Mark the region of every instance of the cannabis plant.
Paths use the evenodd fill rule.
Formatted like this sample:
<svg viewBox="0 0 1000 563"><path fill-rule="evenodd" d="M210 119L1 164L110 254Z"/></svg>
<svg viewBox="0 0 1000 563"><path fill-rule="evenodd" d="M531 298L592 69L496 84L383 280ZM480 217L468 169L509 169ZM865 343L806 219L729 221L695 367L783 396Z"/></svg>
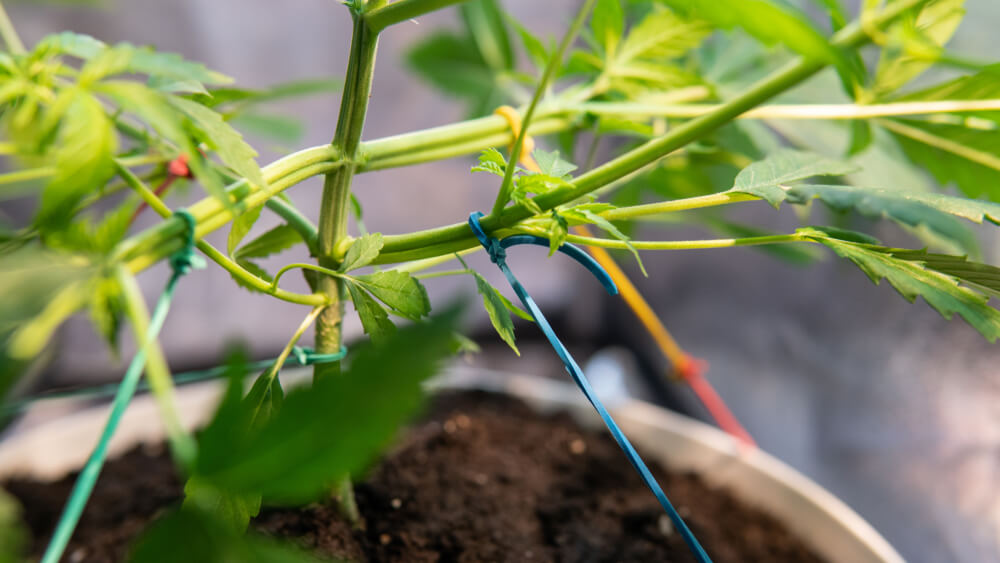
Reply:
<svg viewBox="0 0 1000 563"><path fill-rule="evenodd" d="M137 547L136 559L179 558L182 550L195 560L297 560L307 558L243 533L262 502L301 503L332 494L351 518L350 477L359 473L418 404L420 382L458 342L454 310L427 321L432 309L423 284L445 275L471 276L498 336L517 351L512 316L526 315L462 259L481 248L466 219L413 233L348 232L350 215L363 221L351 188L355 175L449 158L477 158L466 181L449 190L495 190L495 202L480 224L490 238L531 235L547 239L553 253L565 243L623 251L618 258L656 260L654 251L759 246L789 258L810 261L821 246L857 265L875 284L885 279L909 302L919 297L945 317L959 316L992 342L1000 335L1000 313L987 302L1000 290L1000 269L979 262L978 239L968 224L1000 221L1000 67L952 53L945 45L963 16L963 0L866 0L853 20L839 0L825 0L797 8L778 0L585 0L559 41L535 35L530 21L513 21L496 0L350 0L342 3L354 29L331 144L301 149L263 166L235 125L256 106L283 97L328 92L329 82L307 82L260 90L235 87L231 78L179 56L125 43L113 45L73 32L54 33L28 48L0 8L0 142L7 172L0 174L0 193L34 202L31 216L4 217L0 239L0 393L7 392L44 357L51 336L68 317L85 311L112 348L127 320L141 349L114 403L123 410L143 370L161 407L174 457L187 478L185 506L156 525ZM236 354L228 367L229 388L212 422L195 437L178 420L170 372L155 339L173 289L193 291L199 257L231 273L236 286L308 311L288 345L244 395L242 380L251 367ZM462 28L425 37L409 51L409 62L418 74L467 109L468 120L379 139L363 139L379 36L424 14L458 4ZM732 220L727 211L759 201L804 210L817 200L832 210L834 226L804 225L788 233ZM151 320L134 276L167 259L175 272ZM635 240L637 223L666 220L698 226L708 236L697 240ZM855 215L895 222L912 236L909 248L898 248L851 229ZM73 495L44 561L57 561L89 492L85 483ZM305 204L320 213L314 226L285 194L314 175L325 178L321 199ZM284 393L278 374L288 360L314 365L314 381ZM896 167L923 170L932 181L871 183L869 171ZM371 343L353 345L345 362L341 327L346 314L357 314ZM300 245L314 259L268 271L259 261ZM204 197L181 210L164 203L169 189L186 183ZM823 85L817 99L787 103L790 90L806 83ZM147 207L164 219L146 230L133 227L134 218ZM283 275L304 274L309 293L282 288ZM254 228L265 207L283 222L265 233ZM230 229L226 248L216 248L203 238L218 229ZM315 324L314 348L297 348L298 338ZM99 446L88 465L95 477L105 456ZM843 138L841 146L816 141Z"/></svg>

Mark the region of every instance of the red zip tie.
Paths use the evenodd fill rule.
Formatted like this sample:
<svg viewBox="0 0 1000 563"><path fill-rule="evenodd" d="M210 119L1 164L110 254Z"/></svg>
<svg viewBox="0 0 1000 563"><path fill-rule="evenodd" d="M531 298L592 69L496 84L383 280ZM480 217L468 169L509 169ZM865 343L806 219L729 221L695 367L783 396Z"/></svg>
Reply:
<svg viewBox="0 0 1000 563"><path fill-rule="evenodd" d="M164 179L154 190L155 195L159 197L168 189L177 178L191 178L192 174L188 165L188 158L186 154L182 154L169 162L166 167L167 175ZM130 219L129 224L131 225L144 210L149 206L144 200L135 211Z"/></svg>
<svg viewBox="0 0 1000 563"><path fill-rule="evenodd" d="M708 368L708 361L685 354L683 361L674 366L674 374L688 384L718 424L724 431L740 440L746 446L756 449L756 443L750 435L734 416L722 399L704 376Z"/></svg>

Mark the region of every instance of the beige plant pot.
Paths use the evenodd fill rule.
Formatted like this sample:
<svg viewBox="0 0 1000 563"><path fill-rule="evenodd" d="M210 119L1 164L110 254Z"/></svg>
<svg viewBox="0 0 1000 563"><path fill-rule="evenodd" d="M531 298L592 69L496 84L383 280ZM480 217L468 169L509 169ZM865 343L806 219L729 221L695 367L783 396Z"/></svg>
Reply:
<svg viewBox="0 0 1000 563"><path fill-rule="evenodd" d="M641 401L626 400L611 407L617 422L636 445L665 466L675 470L694 471L711 485L728 488L737 498L771 513L829 561L846 563L903 562L899 554L867 522L829 492L779 460L760 450L747 450L716 428ZM55 479L84 464L106 419L107 407L85 409L17 433L0 443L0 478L16 474ZM522 376L456 368L429 384L433 390L478 389L509 394L528 403L543 412L566 410L584 426L600 428L601 420L572 383ZM112 457L143 441L162 441L164 434L156 406L148 395L133 400L110 447ZM184 424L193 428L208 421L220 397L221 387L217 384L202 384L183 387L178 394ZM301 372L282 377L288 383L306 376Z"/></svg>

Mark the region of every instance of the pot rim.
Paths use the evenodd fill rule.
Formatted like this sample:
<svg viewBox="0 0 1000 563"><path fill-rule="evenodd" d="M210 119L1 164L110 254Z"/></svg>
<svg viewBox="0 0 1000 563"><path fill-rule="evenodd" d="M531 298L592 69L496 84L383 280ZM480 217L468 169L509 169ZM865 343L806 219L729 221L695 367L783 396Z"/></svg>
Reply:
<svg viewBox="0 0 1000 563"><path fill-rule="evenodd" d="M695 471L711 486L728 488L734 496L773 515L829 561L855 563L868 561L903 562L903 558L869 523L832 494L796 470L762 450L747 448L719 429L640 400L626 399L607 406L625 433L648 455L672 470ZM0 477L23 475L55 480L84 464L106 420L109 405L91 406L10 434L0 442ZM600 428L602 421L571 382L454 365L427 385L430 390L483 390L513 395L543 412L566 411L584 426ZM134 398L109 446L109 456L120 455L136 444L163 440L164 430L155 401L147 394ZM183 406L180 413L183 426L193 429L209 421L223 390L220 382L207 382L178 388L177 399ZM287 386L310 377L307 369L291 369L281 375ZM61 404L84 404L80 399L66 399ZM36 405L33 410L50 406Z"/></svg>

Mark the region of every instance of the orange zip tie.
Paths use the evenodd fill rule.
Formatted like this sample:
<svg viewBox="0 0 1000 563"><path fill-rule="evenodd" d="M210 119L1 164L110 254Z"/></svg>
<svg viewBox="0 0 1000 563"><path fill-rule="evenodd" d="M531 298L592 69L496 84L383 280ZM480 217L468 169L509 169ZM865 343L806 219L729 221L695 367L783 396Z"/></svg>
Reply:
<svg viewBox="0 0 1000 563"><path fill-rule="evenodd" d="M618 287L621 296L654 340L666 359L673 365L673 375L687 383L720 428L747 446L756 447L756 443L704 376L708 365L706 361L692 356L683 351L624 271L604 248L593 246L585 246L586 251L604 268ZM520 134L522 123L519 113L512 106L500 106L493 112L506 120L514 138L510 150ZM531 156L535 144L533 138L526 135L522 143L522 149L517 160L529 171L540 172L540 168ZM573 227L574 232L583 236L593 236L589 228L583 224Z"/></svg>

